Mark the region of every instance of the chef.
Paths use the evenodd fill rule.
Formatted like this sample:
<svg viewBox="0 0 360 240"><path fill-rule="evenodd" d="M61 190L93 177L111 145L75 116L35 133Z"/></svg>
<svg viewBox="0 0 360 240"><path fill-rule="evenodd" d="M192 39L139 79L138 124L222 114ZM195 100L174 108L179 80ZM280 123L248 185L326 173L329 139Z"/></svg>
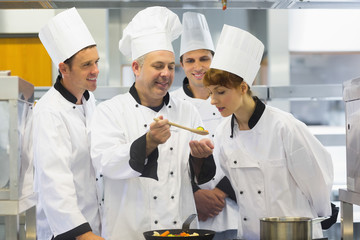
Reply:
<svg viewBox="0 0 360 240"><path fill-rule="evenodd" d="M208 87L211 95L211 103L216 106L223 117L228 117L218 127L215 136L214 147L214 155L220 162L222 168L234 188L240 213L239 226L239 237L249 240L260 238L260 218L281 216L302 217L314 218L320 216L327 216L331 215L330 196L333 180L333 167L330 155L321 144L309 131L306 125L295 118L290 114L265 104L252 94L250 89L259 69L264 47L258 39L246 31L224 24L210 69L204 77L204 85ZM322 238L321 224L316 224L313 229L313 238Z"/></svg>
<svg viewBox="0 0 360 240"><path fill-rule="evenodd" d="M203 78L211 63L214 52L214 46L206 19L203 14L194 12L185 12L182 19L183 31L181 35L180 56L180 62L186 76L183 82L183 86L172 92L170 97L178 97L190 102L196 107L200 114L204 124L205 129L209 131L211 139L213 138L217 127L222 119L221 115L217 110L215 106L211 105L208 89L203 84ZM236 202L234 191L228 179L220 168L218 161L215 161L217 166L216 174L212 180L207 183L200 185L193 184L194 197L199 218L200 228L216 231L214 240L234 239L237 235L237 230L238 208Z"/></svg>
<svg viewBox="0 0 360 240"><path fill-rule="evenodd" d="M91 162L88 128L90 118L95 107L95 100L92 93L96 88L96 83L99 72L98 65L99 57L95 41L75 8L71 8L56 15L40 30L39 37L59 72L56 82L34 107L33 132L33 145L35 169L35 187L39 197L37 207L37 239L42 240L56 239L99 240L104 239L100 236L100 218L98 206L96 183L94 169Z"/></svg>
<svg viewBox="0 0 360 240"><path fill-rule="evenodd" d="M137 13L130 23L124 29L122 38L119 43L119 49L123 54L131 57L135 81L129 92L100 103L94 113L91 130L91 139L92 145L91 152L94 164L104 176L104 214L103 229L106 239L117 240L115 239L137 240L144 239L143 232L151 230L181 228L182 224L189 215L196 212L191 185L191 175L195 175L195 181L200 184L211 179L215 172L215 164L211 154L213 146L211 140L179 128L169 126L169 121L190 127L202 126L200 115L192 104L178 99L170 98L168 91L174 79L175 59L172 43L181 33L182 26L176 14L164 7L149 7ZM197 227L197 221L194 220L192 228ZM153 119L160 118L159 122Z"/></svg>

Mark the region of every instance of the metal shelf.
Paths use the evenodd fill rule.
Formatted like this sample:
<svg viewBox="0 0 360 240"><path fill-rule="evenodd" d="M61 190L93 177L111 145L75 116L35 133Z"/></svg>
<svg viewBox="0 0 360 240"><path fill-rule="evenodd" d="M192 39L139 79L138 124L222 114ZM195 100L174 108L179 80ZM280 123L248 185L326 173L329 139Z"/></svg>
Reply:
<svg viewBox="0 0 360 240"><path fill-rule="evenodd" d="M128 0L106 0L102 1L98 0L41 0L27 1L13 0L11 1L0 1L0 9L60 9L72 7L83 8L104 8L108 9L113 8L144 8L157 5L164 6L170 8L193 9L222 9L222 5L220 0L155 0L130 1ZM306 0L308 1L300 0L228 0L227 5L228 9L332 9L351 9L360 8L360 2L356 0Z"/></svg>

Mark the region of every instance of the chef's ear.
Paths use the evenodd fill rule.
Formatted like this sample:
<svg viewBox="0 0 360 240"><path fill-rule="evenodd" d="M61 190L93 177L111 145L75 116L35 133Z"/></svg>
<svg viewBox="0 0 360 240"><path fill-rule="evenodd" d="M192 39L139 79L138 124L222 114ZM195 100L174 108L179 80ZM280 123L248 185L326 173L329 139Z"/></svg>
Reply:
<svg viewBox="0 0 360 240"><path fill-rule="evenodd" d="M139 63L136 61L136 60L132 62L132 69L135 75L135 76L139 75L141 67Z"/></svg>
<svg viewBox="0 0 360 240"><path fill-rule="evenodd" d="M62 75L66 74L68 70L68 65L62 62L60 63L59 64L59 71L60 71Z"/></svg>
<svg viewBox="0 0 360 240"><path fill-rule="evenodd" d="M242 81L240 85L241 91L242 93L246 93L248 90L248 86L246 82L244 81Z"/></svg>

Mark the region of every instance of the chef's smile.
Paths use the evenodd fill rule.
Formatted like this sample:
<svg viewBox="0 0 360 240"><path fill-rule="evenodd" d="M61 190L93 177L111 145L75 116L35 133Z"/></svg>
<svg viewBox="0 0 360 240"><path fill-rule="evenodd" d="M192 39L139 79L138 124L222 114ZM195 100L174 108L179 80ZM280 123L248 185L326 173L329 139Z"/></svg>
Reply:
<svg viewBox="0 0 360 240"><path fill-rule="evenodd" d="M202 73L195 73L191 74L193 75L195 79L200 80L202 80L205 74L205 72L200 72Z"/></svg>
<svg viewBox="0 0 360 240"><path fill-rule="evenodd" d="M163 90L168 90L169 86L169 82L167 81L165 82L158 81L154 82L156 83L158 87L159 87Z"/></svg>

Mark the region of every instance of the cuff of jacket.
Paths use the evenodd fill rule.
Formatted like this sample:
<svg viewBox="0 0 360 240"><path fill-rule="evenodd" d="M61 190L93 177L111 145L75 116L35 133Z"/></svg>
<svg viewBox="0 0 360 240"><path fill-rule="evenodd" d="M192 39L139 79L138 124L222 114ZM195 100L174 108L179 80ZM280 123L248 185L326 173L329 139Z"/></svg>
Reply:
<svg viewBox="0 0 360 240"><path fill-rule="evenodd" d="M218 188L228 195L229 198L236 202L236 197L235 192L229 180L225 175L219 182L216 186Z"/></svg>
<svg viewBox="0 0 360 240"><path fill-rule="evenodd" d="M77 237L87 232L92 231L91 227L90 227L89 223L85 222L87 223L82 224L75 228L69 231L56 236L56 237L52 238L55 240L75 240L76 238Z"/></svg>
<svg viewBox="0 0 360 240"><path fill-rule="evenodd" d="M200 189L202 189L193 181L191 181L193 193L194 193Z"/></svg>
<svg viewBox="0 0 360 240"><path fill-rule="evenodd" d="M140 173L141 173L141 177L145 177L152 178L156 180L158 180L157 171L157 161L159 153L158 152L158 148L156 148L147 158L146 155L146 134L144 134L144 135L137 139L133 142L130 148L130 157L129 164L131 168Z"/></svg>
<svg viewBox="0 0 360 240"><path fill-rule="evenodd" d="M203 184L211 180L215 175L216 171L216 167L214 159L212 154L206 158L203 158L203 161L201 167L200 172L198 176L195 176L194 172L193 165L196 160L197 159L190 154L189 160L190 162L190 164L191 178L193 182L198 184L199 185ZM195 181L195 177L197 178L197 182Z"/></svg>

